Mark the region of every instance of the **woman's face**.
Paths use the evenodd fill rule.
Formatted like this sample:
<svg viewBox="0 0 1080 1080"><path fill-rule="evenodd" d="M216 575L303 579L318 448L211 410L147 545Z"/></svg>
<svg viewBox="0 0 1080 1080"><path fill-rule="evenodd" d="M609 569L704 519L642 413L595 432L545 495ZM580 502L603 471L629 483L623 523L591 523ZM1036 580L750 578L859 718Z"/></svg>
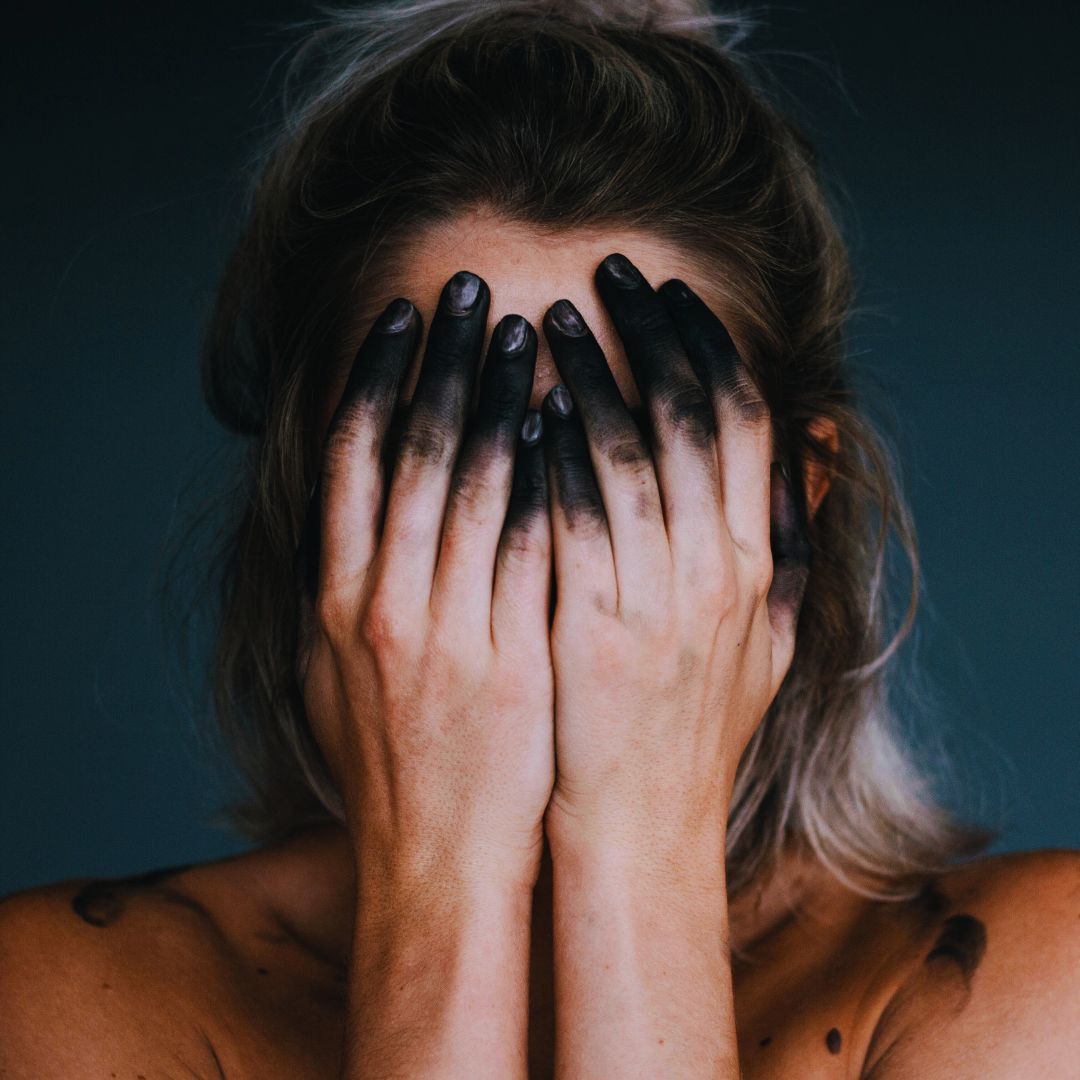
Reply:
<svg viewBox="0 0 1080 1080"><path fill-rule="evenodd" d="M614 251L627 255L655 288L670 277L679 277L700 294L721 319L725 319L724 302L695 267L674 245L641 232L615 229L582 230L546 237L523 225L473 213L419 235L396 262L393 274L381 280L380 289L365 297L359 324L363 335L389 301L400 295L414 302L424 317L424 335L402 389L402 402L411 398L432 316L445 283L457 270L469 270L486 280L491 296L487 327L488 334L505 315L515 313L529 320L537 331L538 349L530 406L538 409L546 392L560 380L542 328L543 315L557 299L568 298L583 315L604 352L628 407L637 413L641 402L621 342L593 284L593 272L604 257ZM322 415L322 432L327 428L349 372L345 368L337 373Z"/></svg>

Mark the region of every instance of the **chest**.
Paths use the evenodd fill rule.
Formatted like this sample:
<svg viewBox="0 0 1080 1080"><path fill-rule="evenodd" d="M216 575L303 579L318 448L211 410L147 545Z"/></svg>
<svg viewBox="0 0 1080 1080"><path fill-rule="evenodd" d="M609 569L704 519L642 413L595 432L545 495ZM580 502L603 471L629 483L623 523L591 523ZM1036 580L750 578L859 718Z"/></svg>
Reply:
<svg viewBox="0 0 1080 1080"><path fill-rule="evenodd" d="M791 951L785 964L773 957L735 966L736 1020L743 1080L798 1077L802 1080L858 1080L874 1027L896 981L889 974L893 965L882 961L882 952L867 951L864 941L849 948L815 950L812 943ZM320 1080L339 1075L345 1038L345 988L339 977L291 978L283 971L260 976L260 993L228 1020L223 1062L229 1080ZM550 966L536 956L531 976L528 1036L529 1077L533 1080L549 1080L554 1074L555 1023L554 990Z"/></svg>

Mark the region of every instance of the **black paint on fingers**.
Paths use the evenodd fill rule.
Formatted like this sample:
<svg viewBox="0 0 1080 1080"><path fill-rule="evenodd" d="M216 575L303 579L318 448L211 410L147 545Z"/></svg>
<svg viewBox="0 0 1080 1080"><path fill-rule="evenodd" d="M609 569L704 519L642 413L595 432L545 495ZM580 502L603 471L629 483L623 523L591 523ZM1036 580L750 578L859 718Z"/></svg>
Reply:
<svg viewBox="0 0 1080 1080"><path fill-rule="evenodd" d="M422 319L413 304L405 298L397 298L390 303L375 322L357 351L339 401L328 425L321 464L305 508L300 537L293 561L294 579L303 596L314 601L318 586L321 540L322 503L328 463L349 454L350 440L357 435L360 425L370 425L368 446L374 445L379 456L385 460L385 450L394 428L395 405L422 326ZM367 458L358 467L369 467Z"/></svg>
<svg viewBox="0 0 1080 1080"><path fill-rule="evenodd" d="M656 438L662 448L672 441L685 440L693 447L710 454L715 452L716 425L714 409L695 370L667 305L626 257L616 252L601 261L594 276L595 283L620 336L637 386L652 415Z"/></svg>
<svg viewBox="0 0 1080 1080"><path fill-rule="evenodd" d="M410 404L409 415L399 441L399 456L406 455L425 463L450 467L460 443L474 383L485 329L490 297L486 284L478 277L466 271L460 271L445 284L428 336L422 364Z"/></svg>
<svg viewBox="0 0 1080 1080"><path fill-rule="evenodd" d="M496 327L479 381L479 396L476 412L469 424L462 452L455 469L452 486L455 495L484 491L484 478L494 467L510 461L522 426L532 385L536 353L536 335L526 320L517 315L507 315Z"/></svg>
<svg viewBox="0 0 1080 1080"><path fill-rule="evenodd" d="M779 605L795 613L800 608L811 564L811 547L807 538L804 502L793 489L786 470L778 463L773 463L771 470L771 506L770 539L773 563L773 576L768 598L770 605Z"/></svg>
<svg viewBox="0 0 1080 1080"><path fill-rule="evenodd" d="M543 402L543 423L545 456L551 484L568 525L572 529L581 524L607 523L606 513L593 469L584 428L567 388L560 384L550 389Z"/></svg>
<svg viewBox="0 0 1080 1080"><path fill-rule="evenodd" d="M670 279L656 290L664 300L694 369L710 397L726 404L740 418L752 422L767 418L769 411L748 368L741 358L726 327L697 294L679 279Z"/></svg>
<svg viewBox="0 0 1080 1080"><path fill-rule="evenodd" d="M639 467L651 459L646 430L637 420L644 410L635 415L627 407L601 348L570 301L561 299L550 308L545 319L545 330L556 365L579 406L582 424L591 443L616 466Z"/></svg>
<svg viewBox="0 0 1080 1080"><path fill-rule="evenodd" d="M480 378L479 397L472 430L479 441L512 452L522 424L533 380L537 341L535 333L527 321L519 315L508 315L496 326Z"/></svg>
<svg viewBox="0 0 1080 1080"><path fill-rule="evenodd" d="M542 420L539 410L529 409L523 424L515 458L512 487L505 523L506 530L528 531L548 508L548 493L543 441Z"/></svg>

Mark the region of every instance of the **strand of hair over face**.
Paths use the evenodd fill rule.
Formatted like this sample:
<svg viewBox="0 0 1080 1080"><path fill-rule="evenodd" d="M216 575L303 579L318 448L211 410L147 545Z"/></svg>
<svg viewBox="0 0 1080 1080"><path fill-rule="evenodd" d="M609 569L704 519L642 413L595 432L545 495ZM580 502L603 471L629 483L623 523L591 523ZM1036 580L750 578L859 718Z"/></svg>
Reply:
<svg viewBox="0 0 1080 1080"><path fill-rule="evenodd" d="M489 21L497 14L501 19L527 18L535 31L538 18L548 17L584 27L671 33L698 39L737 62L741 59L739 49L758 21L746 11L717 12L707 0L483 0L381 0L377 3L345 7L319 5L323 18L292 23L293 28L311 32L289 63L285 85L286 132L291 136L318 113L361 85L421 50L428 42L465 29L477 21ZM315 80L315 92L294 92L293 87L306 81L309 64L317 63L336 73L330 81Z"/></svg>

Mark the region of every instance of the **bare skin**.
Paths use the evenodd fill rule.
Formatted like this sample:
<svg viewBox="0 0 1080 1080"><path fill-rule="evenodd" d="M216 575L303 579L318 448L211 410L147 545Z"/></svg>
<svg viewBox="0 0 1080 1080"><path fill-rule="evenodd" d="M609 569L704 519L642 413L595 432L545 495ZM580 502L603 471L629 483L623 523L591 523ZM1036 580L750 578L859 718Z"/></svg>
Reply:
<svg viewBox="0 0 1080 1080"><path fill-rule="evenodd" d="M471 498L448 511L449 547L421 574L432 524L413 516L441 485L435 429L407 432L409 500L392 503L386 531L406 554L374 557L357 517L372 500L368 474L348 471L369 436L357 428L331 484L317 609L325 629L303 666L309 714L345 802L349 820L231 860L109 883L69 882L14 896L0 907L0 1075L153 1077L594 1076L1066 1077L1077 1055L1080 871L1075 854L1039 854L980 861L944 876L909 901L870 901L792 852L772 876L737 896L727 896L721 853L734 765L790 662L797 591L775 551L771 585L760 573L770 517L767 419L747 410L737 424L724 398L721 455L711 421L692 401L690 364L668 351L664 375L684 380L677 421L652 377L636 319L660 304L649 285L591 273L608 252L626 251L649 283L680 277L722 318L726 304L670 246L638 234L607 232L543 241L470 217L422 238L379 303L401 294L431 312L448 278L466 265L491 286L490 307L424 324L440 337L487 332L511 311L540 325L553 296L569 296L595 336L623 401L650 414L662 435L657 470L627 478L594 454L600 487L570 489L575 416L557 411L547 390L564 377L591 441L616 430L620 464L638 461L635 426L596 386L596 353L587 336L538 335L535 369L517 404L543 404L553 521L529 519L502 563L484 609L465 579L500 537L484 527L483 484L455 484ZM456 596L454 639L466 639L473 606L515 658L509 679L497 654L454 668L435 611L433 625L402 633L410 592L433 574L437 596ZM661 498L677 568L691 551L728 590L710 598L741 621L741 633L660 587L657 557L670 539L654 528ZM349 688L371 678L338 632L358 616L374 673L424 671L420 684L403 683L376 708ZM633 580L649 580L662 636L618 615L604 588L614 551L625 610ZM465 383L418 371L420 351L403 380L406 398L460 402ZM677 662L683 706L662 726L671 693L655 697L622 743L619 723ZM707 664L662 648L678 639L715 641L719 660ZM724 485L724 528L703 527L702 494ZM553 554L560 589L548 655L547 564ZM380 589L399 603L391 636L397 665L384 656L390 609L371 602ZM483 444L486 478L508 486L507 463ZM806 507L811 514L827 491L826 477L806 476ZM450 702L437 738L415 725ZM330 429L348 371L343 369L323 421ZM407 356L391 341L384 367ZM723 721L699 728L700 714Z"/></svg>

